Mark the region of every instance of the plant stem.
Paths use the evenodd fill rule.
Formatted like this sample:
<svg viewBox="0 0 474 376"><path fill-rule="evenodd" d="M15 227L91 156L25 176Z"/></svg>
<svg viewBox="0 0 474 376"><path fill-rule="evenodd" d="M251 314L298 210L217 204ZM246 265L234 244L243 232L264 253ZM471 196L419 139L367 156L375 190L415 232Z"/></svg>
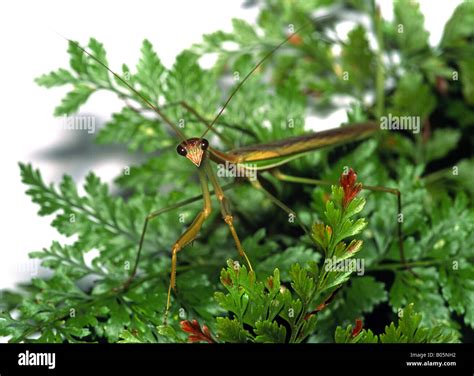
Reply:
<svg viewBox="0 0 474 376"><path fill-rule="evenodd" d="M419 260L417 261L410 262L404 263L397 263L383 264L377 265L369 269L369 271L376 271L391 270L406 269L407 267L411 267L432 266L439 265L451 261L449 260Z"/></svg>
<svg viewBox="0 0 474 376"><path fill-rule="evenodd" d="M435 182L444 178L449 178L450 173L452 177L452 167L447 167L449 168L442 169L431 173L424 176L423 179L426 183L427 184L429 184Z"/></svg>
<svg viewBox="0 0 474 376"><path fill-rule="evenodd" d="M379 7L373 3L373 26L375 31L375 35L377 43L376 58L376 106L375 113L378 120L384 115L385 90L384 75L383 54L384 46L382 26L382 20Z"/></svg>

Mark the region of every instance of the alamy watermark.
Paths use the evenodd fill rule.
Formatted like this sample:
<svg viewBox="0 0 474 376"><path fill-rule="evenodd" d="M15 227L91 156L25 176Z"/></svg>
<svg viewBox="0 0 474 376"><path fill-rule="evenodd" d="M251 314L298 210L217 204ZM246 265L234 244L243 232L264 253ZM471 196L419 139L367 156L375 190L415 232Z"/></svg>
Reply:
<svg viewBox="0 0 474 376"><path fill-rule="evenodd" d="M16 272L20 273L24 275L28 275L34 277L38 276L39 272L39 264L40 264L38 260L30 260L16 264Z"/></svg>
<svg viewBox="0 0 474 376"><path fill-rule="evenodd" d="M364 275L365 271L365 260L361 258L348 258L343 260L339 260L335 257L325 259L324 265L325 271L330 272L355 272L359 276Z"/></svg>
<svg viewBox="0 0 474 376"><path fill-rule="evenodd" d="M55 353L51 353L47 352L41 353L31 352L27 349L26 351L18 354L18 366L44 366L50 369L55 369Z"/></svg>
<svg viewBox="0 0 474 376"><path fill-rule="evenodd" d="M218 177L234 177L232 178L241 177L248 178L249 180L254 181L257 179L257 169L255 165L250 165L246 164L245 166L238 164L230 163L226 161L224 164L218 164L217 169L217 173Z"/></svg>
<svg viewBox="0 0 474 376"><path fill-rule="evenodd" d="M419 116L399 116L393 115L390 113L386 116L382 116L380 119L380 128L383 130L409 130L416 134L420 132L420 125L421 121Z"/></svg>
<svg viewBox="0 0 474 376"><path fill-rule="evenodd" d="M95 133L96 127L95 121L95 117L93 116L78 115L70 116L64 115L61 122L61 128L64 130L82 130L80 131L86 130L90 134Z"/></svg>

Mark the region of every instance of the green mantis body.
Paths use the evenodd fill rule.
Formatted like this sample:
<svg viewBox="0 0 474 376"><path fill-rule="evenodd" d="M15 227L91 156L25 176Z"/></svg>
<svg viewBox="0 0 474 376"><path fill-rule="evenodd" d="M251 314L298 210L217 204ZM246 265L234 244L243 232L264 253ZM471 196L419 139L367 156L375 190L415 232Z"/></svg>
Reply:
<svg viewBox="0 0 474 376"><path fill-rule="evenodd" d="M258 67L280 47L301 30L300 28L268 53L244 78L233 91L213 121L209 124L205 123L207 130L199 137L187 138L177 126L154 104L97 58L72 41L87 55L99 63L132 91L170 127L181 141L177 148L177 154L184 156L196 166L202 192L203 206L190 225L171 247L171 256L172 262L166 312L170 309L171 301L171 293L176 287L177 254L187 245L196 239L202 226L212 212L211 195L209 188L209 181L218 202L223 219L229 228L239 254L245 261L251 271L252 266L243 248L234 225L234 221L228 200L213 168L211 162L252 172L256 178L249 180L252 186L264 193L268 198L285 211L294 215L303 230L310 233L299 220L293 211L269 192L264 189L259 180L259 172L269 171L278 179L289 182L313 184L323 184L327 183L318 180L288 176L281 173L277 168L308 153L326 146L332 146L365 138L378 131L379 127L374 123L355 124L344 127L280 140L268 143L244 147L226 152L210 146L204 136L210 130L238 90ZM136 274L148 224L150 220L165 212L175 209L187 203L195 201L195 199L189 199L182 202L149 214L145 220L134 265L126 282L120 288L127 289ZM397 195L400 213L401 207L400 192L395 189L380 187L364 187L368 189L389 192ZM403 262L401 234L401 224L399 224L400 250ZM183 107L198 113L182 102Z"/></svg>

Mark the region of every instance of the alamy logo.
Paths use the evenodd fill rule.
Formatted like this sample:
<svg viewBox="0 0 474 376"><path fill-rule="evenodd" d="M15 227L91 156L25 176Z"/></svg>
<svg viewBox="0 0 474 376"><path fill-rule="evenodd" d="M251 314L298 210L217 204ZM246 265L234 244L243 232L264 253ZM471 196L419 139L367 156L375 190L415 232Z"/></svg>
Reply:
<svg viewBox="0 0 474 376"><path fill-rule="evenodd" d="M96 126L95 121L95 116L79 116L81 115L68 116L64 115L61 124L61 128L65 130L87 130L88 134L95 133Z"/></svg>
<svg viewBox="0 0 474 376"><path fill-rule="evenodd" d="M380 119L380 128L383 130L410 130L416 134L420 132L420 116L399 116L393 115L389 112L388 116L382 116Z"/></svg>
<svg viewBox="0 0 474 376"><path fill-rule="evenodd" d="M244 177L248 178L252 181L255 181L257 177L257 170L256 166L246 164L245 166L238 164L230 163L226 161L224 164L218 164L217 173L218 177L234 177L232 178L240 177Z"/></svg>
<svg viewBox="0 0 474 376"><path fill-rule="evenodd" d="M55 353L39 353L29 352L29 350L25 350L27 351L23 353L19 353L18 358L18 366L46 366L50 369L55 369Z"/></svg>
<svg viewBox="0 0 474 376"><path fill-rule="evenodd" d="M365 270L365 264L364 259L358 258L350 258L342 260L338 260L334 255L334 257L326 259L324 265L326 271L331 272L356 272L358 276L364 275Z"/></svg>

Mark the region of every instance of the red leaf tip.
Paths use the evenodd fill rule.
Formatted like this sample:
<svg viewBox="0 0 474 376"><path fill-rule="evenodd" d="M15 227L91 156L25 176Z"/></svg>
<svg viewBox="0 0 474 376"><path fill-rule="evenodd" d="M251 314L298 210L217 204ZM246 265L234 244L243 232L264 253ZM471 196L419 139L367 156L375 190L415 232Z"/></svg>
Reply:
<svg viewBox="0 0 474 376"><path fill-rule="evenodd" d="M340 180L340 184L343 189L344 193L343 202L343 207L346 208L351 201L355 198L362 188L362 184L357 182L357 175L351 167L346 174L341 174Z"/></svg>
<svg viewBox="0 0 474 376"><path fill-rule="evenodd" d="M180 321L181 329L185 332L190 334L188 338L189 342L200 342L204 341L210 343L215 343L215 340L213 339L209 329L206 325L200 326L197 320L191 320L193 321L186 320Z"/></svg>
<svg viewBox="0 0 474 376"><path fill-rule="evenodd" d="M352 336L353 338L357 336L361 331L363 327L363 323L361 319L356 319L356 323L355 326L352 331Z"/></svg>

